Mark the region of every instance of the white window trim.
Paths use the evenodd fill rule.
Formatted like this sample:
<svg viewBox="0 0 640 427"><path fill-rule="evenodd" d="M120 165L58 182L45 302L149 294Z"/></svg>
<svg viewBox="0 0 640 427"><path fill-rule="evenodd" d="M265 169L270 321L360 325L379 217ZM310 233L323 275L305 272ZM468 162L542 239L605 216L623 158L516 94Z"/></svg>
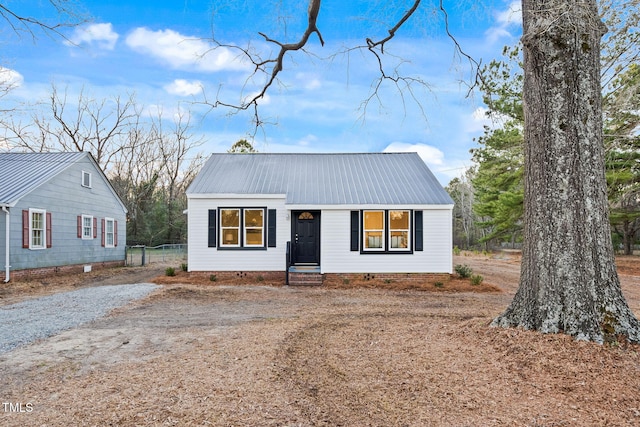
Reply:
<svg viewBox="0 0 640 427"><path fill-rule="evenodd" d="M94 237L94 221L93 216L87 215L82 215L82 233L81 235L83 240L92 240ZM85 234L85 219L89 219L90 224L89 229L89 234L87 237Z"/></svg>
<svg viewBox="0 0 640 427"><path fill-rule="evenodd" d="M243 224L243 239L244 247L256 247L258 248L265 247L265 217L266 213L263 208L244 208L243 211L242 226ZM246 225L246 215L247 211L262 211L262 223L261 227L249 226ZM257 228L261 229L261 244L248 244L246 241L246 234L247 230L259 229Z"/></svg>
<svg viewBox="0 0 640 427"><path fill-rule="evenodd" d="M105 218L105 247L108 248L114 248L115 246L115 220L112 218ZM109 227L108 226L110 222L112 225L112 229L111 233L108 232ZM112 236L111 243L109 243L109 234Z"/></svg>
<svg viewBox="0 0 640 427"><path fill-rule="evenodd" d="M389 246L388 251L399 251L404 252L412 250L411 242L412 242L411 217L411 211L404 209L397 209L393 210L389 210L388 213L389 216L388 221L389 226L388 235ZM408 222L408 227L410 228L404 229L391 229L391 211L396 212L404 212L407 214ZM391 245L392 239L390 234L394 231L407 231L407 248L393 248Z"/></svg>
<svg viewBox="0 0 640 427"><path fill-rule="evenodd" d="M236 248L241 247L240 243L242 238L241 232L242 228L243 217L242 212L240 208L220 208L220 225L219 229L220 233L220 247L225 248ZM223 227L222 222L222 211L238 211L238 227L231 227L227 226ZM238 242L237 244L224 244L224 230L237 230Z"/></svg>
<svg viewBox="0 0 640 427"><path fill-rule="evenodd" d="M29 250L43 250L47 248L47 225L46 223L47 219L46 210L29 208ZM33 213L42 214L42 241L41 245L35 245L33 241Z"/></svg>
<svg viewBox="0 0 640 427"><path fill-rule="evenodd" d="M86 188L92 188L92 174L89 172L83 170L82 172L81 185ZM88 180L89 182L87 186L85 183L85 176L88 176L89 179Z"/></svg>
<svg viewBox="0 0 640 427"><path fill-rule="evenodd" d="M384 210L363 210L362 217L362 248L364 252L385 252L385 241L387 233L385 229L386 221L386 214ZM381 229L369 229L365 228L366 218L366 212L382 212L383 228ZM381 248L371 248L367 247L367 231L373 232L377 231L381 232Z"/></svg>

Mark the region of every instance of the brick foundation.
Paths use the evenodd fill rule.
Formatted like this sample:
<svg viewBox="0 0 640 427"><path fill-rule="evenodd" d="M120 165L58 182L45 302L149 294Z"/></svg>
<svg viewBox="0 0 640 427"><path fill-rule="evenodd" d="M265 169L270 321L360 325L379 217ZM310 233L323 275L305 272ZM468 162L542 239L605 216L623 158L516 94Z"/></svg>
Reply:
<svg viewBox="0 0 640 427"><path fill-rule="evenodd" d="M206 272L198 271L189 273L191 276L209 279L212 274L216 276L217 280L241 280L252 281L258 284L263 281L270 282L278 282L284 285L285 281L285 271L247 271L249 272L242 271L208 271Z"/></svg>
<svg viewBox="0 0 640 427"><path fill-rule="evenodd" d="M47 277L54 276L82 273L86 265L91 265L93 271L108 268L121 267L125 265L125 260L120 261L112 261L97 263L91 263L72 265L49 267L45 267L33 269L13 270L10 271L10 281L23 281ZM6 278L5 270L0 271L0 280L4 281Z"/></svg>
<svg viewBox="0 0 640 427"><path fill-rule="evenodd" d="M327 273L323 274L297 273L289 273L290 284L295 285L322 285L323 280L336 280L340 282L347 281L355 282L364 281L387 281L401 283L432 283L438 281L445 283L450 281L451 275L447 273ZM285 284L286 276L284 271L211 271L203 272L200 271L188 273L193 277L197 277L208 280L214 274L217 281L240 281L249 283L260 284L261 282Z"/></svg>
<svg viewBox="0 0 640 427"><path fill-rule="evenodd" d="M340 280L358 281L365 280L363 281L376 280L389 281L407 283L419 283L439 281L445 283L449 282L451 278L451 275L447 273L325 273L325 279L332 279L336 278Z"/></svg>

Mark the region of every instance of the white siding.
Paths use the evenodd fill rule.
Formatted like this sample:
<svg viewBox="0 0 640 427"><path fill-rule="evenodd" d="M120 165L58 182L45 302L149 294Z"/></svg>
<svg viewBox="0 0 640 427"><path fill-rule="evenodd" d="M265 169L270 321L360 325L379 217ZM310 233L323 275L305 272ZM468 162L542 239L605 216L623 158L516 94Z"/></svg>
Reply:
<svg viewBox="0 0 640 427"><path fill-rule="evenodd" d="M288 211L285 207L284 199L268 198L253 198L249 199L235 198L203 199L197 198L188 198L188 265L189 271L286 271L286 243L290 236L290 222L288 218ZM208 211L219 207L265 207L269 209L276 209L276 230L277 236L276 247L263 250L220 250L216 247L208 248ZM266 216L265 218L265 240L266 238Z"/></svg>
<svg viewBox="0 0 640 427"><path fill-rule="evenodd" d="M286 264L285 256L286 244L291 236L290 210L284 199L264 198L243 199L239 198L228 198L210 199L190 198L188 202L188 228L189 242L188 265L190 271L284 271ZM358 251L350 251L350 210L331 210L323 209L321 216L321 272L329 273L452 273L452 232L451 209L439 209L423 210L423 220L424 228L423 241L424 250L410 254L362 254ZM277 247L264 250L223 250L208 247L208 211L220 207L265 207L269 209L276 209L277 233Z"/></svg>
<svg viewBox="0 0 640 427"><path fill-rule="evenodd" d="M452 232L451 209L423 210L424 233L423 237L424 251L415 251L411 254L362 254L358 251L350 251L350 210L323 210L321 220L321 273L452 273Z"/></svg>

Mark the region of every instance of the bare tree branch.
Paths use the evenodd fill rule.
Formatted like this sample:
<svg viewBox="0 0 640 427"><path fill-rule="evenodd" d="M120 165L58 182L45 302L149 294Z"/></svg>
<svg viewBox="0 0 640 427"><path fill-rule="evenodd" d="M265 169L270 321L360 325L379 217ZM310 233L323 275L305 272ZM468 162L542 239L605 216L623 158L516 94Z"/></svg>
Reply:
<svg viewBox="0 0 640 427"><path fill-rule="evenodd" d="M379 46L382 54L384 54L384 47L385 43L393 38L398 30L400 29L417 10L420 5L421 0L415 0L412 6L402 17L394 27L389 30L389 36L379 41L374 42L369 38L365 39L369 49L377 56L377 55L374 51L375 48Z"/></svg>
<svg viewBox="0 0 640 427"><path fill-rule="evenodd" d="M36 33L36 29L41 29L46 33L50 33L69 41L67 37L62 31L65 28L73 27L89 20L79 9L79 5L75 2L71 0L48 0L51 6L56 12L61 21L53 23L48 22L43 18L39 18L32 16L25 16L17 12L15 8L10 8L0 2L0 18L4 19L15 34L27 33L31 36L33 40L37 39Z"/></svg>
<svg viewBox="0 0 640 427"><path fill-rule="evenodd" d="M208 99L205 93L204 103L213 109L219 107L227 107L233 112L251 110L256 131L266 123L260 117L258 104L277 81L279 75L284 69L284 58L288 52L301 51L311 55L305 48L312 34L317 34L321 44L324 46L324 40L317 26L317 20L321 7L321 0L309 0L307 14L308 22L304 32L296 43L285 43L275 39L262 32L257 32L267 43L277 47L277 52L265 59L249 45L245 48L235 45L219 43L214 39L217 48L225 48L238 51L240 57L252 64L253 72L247 79L247 84L258 75L263 74L265 79L258 92L248 98L237 103L228 102L221 99L220 90L213 101ZM330 60L340 55L349 57L352 52L367 50L377 63L379 77L372 82L370 95L362 102L360 107L364 115L370 102L375 99L380 100L379 93L385 81L391 82L398 90L403 100L408 96L418 105L423 116L426 117L421 101L413 88L419 86L430 89L429 84L419 77L403 75L400 69L401 65L408 62L387 53L387 44L396 37L400 29L405 26L423 5L422 0L412 0L410 6L388 31L388 35L378 40L366 37L364 45L350 47L323 59ZM468 94L477 86L481 78L479 71L480 63L467 54L450 31L447 12L444 5L444 0L439 0L439 10L444 17L446 34L453 41L456 54L467 59L470 65L473 76L469 85ZM394 58L400 60L390 72L384 58Z"/></svg>

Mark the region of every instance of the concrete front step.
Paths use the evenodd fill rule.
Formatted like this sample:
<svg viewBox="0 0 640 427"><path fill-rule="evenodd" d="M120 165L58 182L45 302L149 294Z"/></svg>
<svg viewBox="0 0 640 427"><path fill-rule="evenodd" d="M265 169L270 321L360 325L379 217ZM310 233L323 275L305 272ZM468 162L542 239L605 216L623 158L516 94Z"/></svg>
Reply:
<svg viewBox="0 0 640 427"><path fill-rule="evenodd" d="M298 286L317 286L322 285L323 281L323 275L319 273L309 273L293 272L289 272L289 285Z"/></svg>

